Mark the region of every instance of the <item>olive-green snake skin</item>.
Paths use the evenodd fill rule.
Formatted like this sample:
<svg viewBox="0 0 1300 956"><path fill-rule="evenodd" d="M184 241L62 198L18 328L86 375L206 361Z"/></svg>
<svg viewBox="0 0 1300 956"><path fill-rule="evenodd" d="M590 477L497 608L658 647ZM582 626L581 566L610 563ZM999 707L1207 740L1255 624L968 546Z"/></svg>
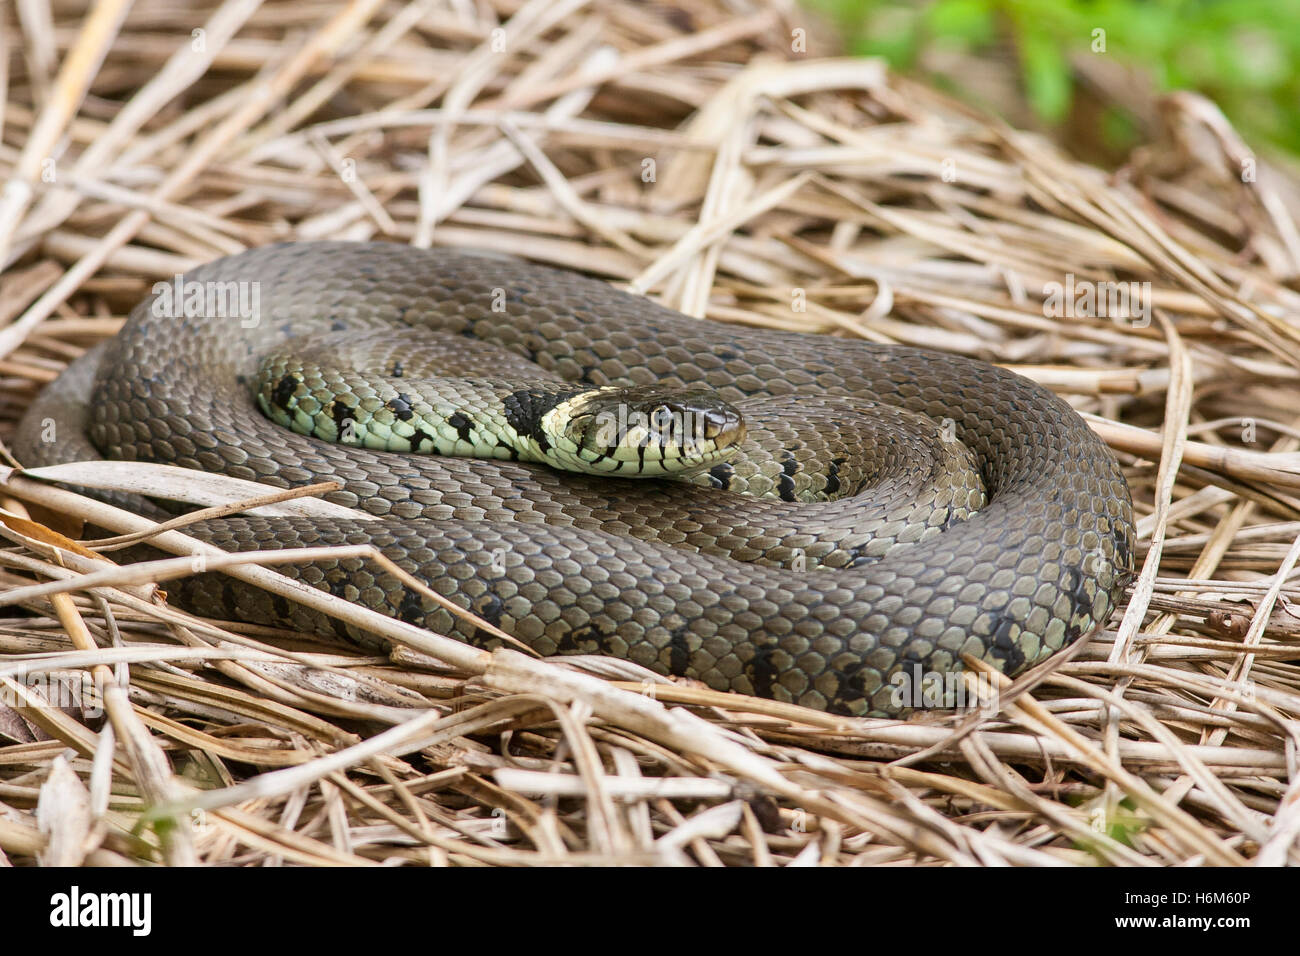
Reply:
<svg viewBox="0 0 1300 956"><path fill-rule="evenodd" d="M981 362L917 349L721 325L688 318L592 279L508 259L378 243L300 243L267 247L219 260L187 274L184 288L250 284L260 305L254 322L142 302L118 336L76 363L28 410L14 448L28 466L96 457L167 462L287 487L337 478L345 487L329 499L394 521L238 517L205 522L194 531L227 551L370 542L443 594L542 653L599 653L628 658L663 674L696 677L714 688L770 697L844 714L895 714L916 701L899 697L900 675L951 673L967 652L1011 674L1050 655L1110 616L1130 564L1133 532L1129 490L1109 450L1067 405L1033 382ZM989 500L969 515L970 491L952 487L920 443L858 422L849 443L874 446L889 495L870 490L829 501L791 502L785 476L804 473L826 491L843 481L816 438L776 453L775 500L749 498L700 484L568 474L521 462L400 454L334 444L286 431L259 413L250 385L262 355L290 337L389 329L399 351L409 328L432 328L502 347L560 379L606 385L691 384L778 416L822 408L819 427L855 408L893 407L951 433L971 454ZM296 578L435 631L483 643L474 628L359 559L281 569ZM169 592L198 613L336 633L326 618L218 575L202 575ZM895 493L918 470L932 480L922 506L901 505ZM716 486L730 483L725 467L696 480Z"/></svg>

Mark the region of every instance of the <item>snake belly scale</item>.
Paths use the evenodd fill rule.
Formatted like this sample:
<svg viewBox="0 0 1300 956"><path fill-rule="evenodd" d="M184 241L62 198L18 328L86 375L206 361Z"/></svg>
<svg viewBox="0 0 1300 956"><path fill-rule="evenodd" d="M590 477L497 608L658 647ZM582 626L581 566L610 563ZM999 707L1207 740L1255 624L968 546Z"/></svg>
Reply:
<svg viewBox="0 0 1300 956"><path fill-rule="evenodd" d="M201 523L192 532L229 551L370 542L431 586L542 653L612 653L666 674L695 677L714 688L770 697L844 714L897 714L899 672L952 672L968 652L1011 674L1048 656L1110 616L1130 565L1134 537L1129 489L1106 446L1064 402L1024 378L978 361L918 349L722 325L693 319L579 275L497 257L378 243L310 242L266 247L212 262L187 274L186 283L252 283L259 293L258 320L163 314L142 302L118 335L77 362L32 405L15 438L15 451L28 466L96 457L166 462L286 487L335 478L344 486L329 499L393 521L239 517ZM263 356L287 340L331 333L401 335L426 328L499 347L541 368L549 379L606 386L665 385L709 388L728 401L777 409L859 407L944 424L970 456L988 499L969 509L972 491L940 482L918 519L894 498L866 494L810 503L745 498L705 484L727 483L725 469L697 485L563 473L523 462L403 454L335 444L290 432L262 416L249 383ZM436 631L480 643L476 630L360 560L281 568L295 578ZM200 575L168 591L195 612L336 634L341 624L218 575ZM897 481L937 467L903 439L881 433ZM59 441L41 442L42 422L57 421ZM822 484L841 480L822 463ZM796 552L812 566L791 565Z"/></svg>

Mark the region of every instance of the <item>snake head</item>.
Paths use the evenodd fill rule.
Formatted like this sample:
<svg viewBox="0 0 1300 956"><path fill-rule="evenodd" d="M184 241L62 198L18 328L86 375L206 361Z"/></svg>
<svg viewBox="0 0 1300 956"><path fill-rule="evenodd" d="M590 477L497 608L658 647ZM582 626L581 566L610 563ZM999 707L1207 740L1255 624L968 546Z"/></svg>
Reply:
<svg viewBox="0 0 1300 956"><path fill-rule="evenodd" d="M542 422L558 467L595 473L635 477L658 477L688 475L708 468L732 455L746 432L741 412L708 389L656 386L625 388L605 387L582 393L554 408Z"/></svg>

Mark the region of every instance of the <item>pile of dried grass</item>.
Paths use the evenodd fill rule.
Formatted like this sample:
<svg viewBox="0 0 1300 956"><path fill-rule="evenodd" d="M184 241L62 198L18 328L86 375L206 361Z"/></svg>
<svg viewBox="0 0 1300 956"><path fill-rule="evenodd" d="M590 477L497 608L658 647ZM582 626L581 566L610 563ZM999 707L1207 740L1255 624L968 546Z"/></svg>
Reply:
<svg viewBox="0 0 1300 956"><path fill-rule="evenodd" d="M1121 455L1140 515L1141 572L1111 630L1002 693L997 713L854 721L668 683L647 684L613 664L614 682L507 651L492 656L394 622L374 624L399 644L390 660L253 628L201 622L162 606L147 581L190 571L189 565L115 569L33 523L6 516L0 578L4 604L27 609L0 626L0 852L17 862L416 863L1275 863L1300 861L1296 742L1300 737L1300 621L1291 613L1300 524L1297 375L1300 192L1255 158L1211 106L1190 96L1168 100L1163 138L1110 177L864 61L820 59L801 14L760 0L395 2L168 2L10 5L0 48L0 172L10 182L0 201L0 393L6 427L75 354L113 331L154 282L219 255L279 239L335 237L492 248L605 276L699 317L946 349L1007 364L1065 394ZM126 531L149 524L5 470L9 512L26 502ZM1081 288L1115 281L1150 283L1146 319L1090 315L1050 296L1051 282ZM94 674L101 688L74 707L51 706L49 672ZM242 562L231 571L277 587L273 571ZM193 826L137 826L159 809Z"/></svg>

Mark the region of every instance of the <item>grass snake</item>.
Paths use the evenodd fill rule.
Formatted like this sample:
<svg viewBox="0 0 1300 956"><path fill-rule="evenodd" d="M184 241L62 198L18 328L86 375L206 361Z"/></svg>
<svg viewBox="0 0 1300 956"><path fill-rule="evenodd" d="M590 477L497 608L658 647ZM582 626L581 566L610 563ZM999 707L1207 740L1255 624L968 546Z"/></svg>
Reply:
<svg viewBox="0 0 1300 956"><path fill-rule="evenodd" d="M233 282L256 291L256 320L141 302L118 335L79 360L35 402L19 427L14 450L28 466L99 457L172 463L287 487L333 478L344 484L330 499L392 521L239 517L204 522L191 531L228 551L369 542L447 596L542 653L602 653L631 659L664 674L695 677L711 686L853 715L899 713L899 674L952 672L969 653L1011 674L1045 658L1110 616L1130 564L1134 537L1129 490L1109 449L1062 400L1014 373L971 359L919 349L697 321L596 280L507 258L379 243L304 242L269 246L221 259L187 273L184 288L223 289ZM535 371L543 413L577 384L671 388L723 400L741 410L756 458L738 467L720 460L682 481L565 473L525 461L464 458L353 447L291 432L263 416L254 379L267 362L275 370L261 404L281 413L294 393L321 417L304 372L286 377L282 347L333 337L343 352L374 349L402 396L424 348L421 329L452 346L435 361L505 381ZM474 629L381 571L351 560L280 569L293 577L410 622L485 645ZM317 614L219 575L209 573L170 590L176 602L202 613L373 641ZM482 443L478 428L454 417L440 426L450 441ZM391 396L370 401L389 427L406 412Z"/></svg>

